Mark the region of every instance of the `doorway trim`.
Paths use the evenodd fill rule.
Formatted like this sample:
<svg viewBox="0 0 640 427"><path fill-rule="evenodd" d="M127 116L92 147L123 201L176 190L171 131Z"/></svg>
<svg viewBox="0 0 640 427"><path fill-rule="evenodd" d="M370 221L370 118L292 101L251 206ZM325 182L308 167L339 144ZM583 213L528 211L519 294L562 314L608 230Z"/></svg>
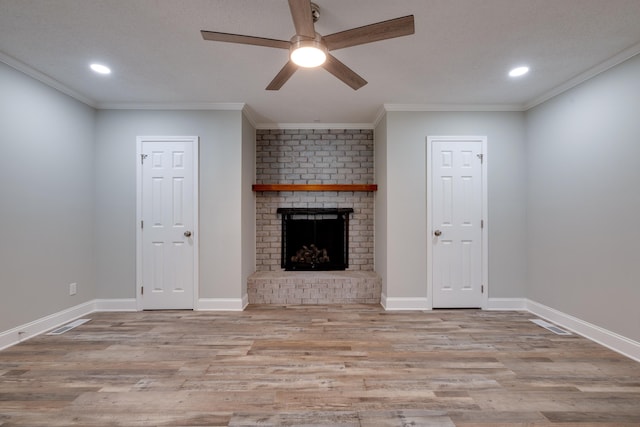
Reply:
<svg viewBox="0 0 640 427"><path fill-rule="evenodd" d="M199 297L199 179L199 137L195 136L138 136L136 142L136 221L135 225L136 231L136 283L135 287L136 311L143 311L142 290L143 266L142 213L142 199L143 171L142 166L143 152L142 147L144 142L183 142L192 144L193 150L193 178L194 180L193 191L194 216L193 233L196 238L194 246L193 279L193 310L197 310Z"/></svg>
<svg viewBox="0 0 640 427"><path fill-rule="evenodd" d="M426 141L426 187L427 195L426 199L427 205L427 234L426 238L427 242L427 303L428 309L433 309L433 250L434 242L433 235L432 212L431 213L433 194L431 186L432 182L432 151L433 143L439 141L451 142L462 141L466 141L481 142L483 158L482 173L482 213L483 227L481 228L482 244L482 284L484 287L484 291L482 295L482 305L481 309L487 309L489 296L488 255L488 230L489 226L488 215L488 196L487 173L488 167L487 140L487 136L472 136L465 135L461 136L427 136Z"/></svg>

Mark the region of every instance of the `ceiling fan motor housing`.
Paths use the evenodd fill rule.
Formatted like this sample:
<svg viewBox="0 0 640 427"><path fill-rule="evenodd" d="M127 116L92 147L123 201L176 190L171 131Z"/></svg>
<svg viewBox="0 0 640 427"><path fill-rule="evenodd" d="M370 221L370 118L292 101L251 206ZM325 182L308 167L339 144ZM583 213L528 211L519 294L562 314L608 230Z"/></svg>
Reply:
<svg viewBox="0 0 640 427"><path fill-rule="evenodd" d="M320 9L318 5L314 3L311 3L311 11L314 24L316 22L317 22L320 16Z"/></svg>

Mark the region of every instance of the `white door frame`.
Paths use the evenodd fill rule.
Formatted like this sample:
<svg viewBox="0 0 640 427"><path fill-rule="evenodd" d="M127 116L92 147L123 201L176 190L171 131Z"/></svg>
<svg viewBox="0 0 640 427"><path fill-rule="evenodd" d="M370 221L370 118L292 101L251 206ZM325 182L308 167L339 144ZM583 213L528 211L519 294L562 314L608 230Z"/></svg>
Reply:
<svg viewBox="0 0 640 427"><path fill-rule="evenodd" d="M489 286L488 275L488 207L487 174L488 165L487 146L487 136L427 136L426 149L427 207L427 288L428 309L433 309L433 254L434 240L431 208L433 195L431 186L432 182L431 176L432 170L432 149L433 143L438 141L453 142L459 141L476 142L481 142L483 156L482 160L483 164L482 171L482 214L483 226L481 230L482 242L482 284L484 288L482 299L482 309L486 309L488 305Z"/></svg>
<svg viewBox="0 0 640 427"><path fill-rule="evenodd" d="M142 175L143 171L142 166L142 147L144 142L154 142L158 141L167 142L183 142L192 144L194 161L193 167L194 183L193 187L194 219L193 227L194 245L194 267L193 276L194 280L193 299L193 310L197 309L199 285L199 185L199 138L196 136L138 136L136 150L136 260L136 308L139 312L143 310L142 292L143 267L142 226Z"/></svg>

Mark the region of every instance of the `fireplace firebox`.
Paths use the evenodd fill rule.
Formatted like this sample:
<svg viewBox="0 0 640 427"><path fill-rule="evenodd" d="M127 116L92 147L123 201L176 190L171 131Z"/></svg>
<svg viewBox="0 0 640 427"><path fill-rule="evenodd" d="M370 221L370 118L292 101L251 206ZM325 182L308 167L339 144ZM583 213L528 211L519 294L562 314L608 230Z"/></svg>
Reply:
<svg viewBox="0 0 640 427"><path fill-rule="evenodd" d="M282 215L281 252L281 267L288 271L312 271L345 270L348 266L348 244L349 214L353 213L353 209L349 208L278 208L277 213Z"/></svg>

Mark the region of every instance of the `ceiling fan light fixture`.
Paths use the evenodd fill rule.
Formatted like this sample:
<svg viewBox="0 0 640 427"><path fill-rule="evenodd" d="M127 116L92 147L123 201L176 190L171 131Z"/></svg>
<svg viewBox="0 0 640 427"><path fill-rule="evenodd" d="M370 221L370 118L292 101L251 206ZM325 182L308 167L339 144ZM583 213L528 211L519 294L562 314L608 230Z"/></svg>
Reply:
<svg viewBox="0 0 640 427"><path fill-rule="evenodd" d="M310 40L301 40L299 39L292 41L290 57L291 61L300 67L309 68L313 68L321 65L326 61L327 55L327 48L317 36L316 39Z"/></svg>

